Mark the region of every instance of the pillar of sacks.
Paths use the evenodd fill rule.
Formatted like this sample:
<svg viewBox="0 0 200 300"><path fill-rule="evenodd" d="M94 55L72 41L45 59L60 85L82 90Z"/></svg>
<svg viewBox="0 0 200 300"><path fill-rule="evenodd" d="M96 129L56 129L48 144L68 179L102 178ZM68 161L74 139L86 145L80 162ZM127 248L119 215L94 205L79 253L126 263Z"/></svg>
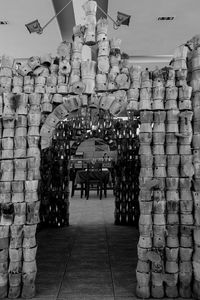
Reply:
<svg viewBox="0 0 200 300"><path fill-rule="evenodd" d="M14 119L15 111L10 102L9 94L11 91L12 75L13 59L3 56L2 58L0 74L1 88L1 93L0 97L1 105L1 118L3 127L1 131L1 161L0 194L1 211L0 220L0 297L3 298L8 296L8 286L9 281L8 276L11 280L13 282L15 270L15 266L19 265L19 271L20 275L16 290L21 286L21 272L22 268L21 264L22 252L22 244L20 238L19 244L14 242L14 241L10 243L10 233L13 233L13 239L17 238L15 232L10 230L14 217L14 205L12 202L12 183L14 176L13 168L14 169L13 159L14 155ZM21 232L19 234L21 237ZM19 294L18 290L17 294Z"/></svg>
<svg viewBox="0 0 200 300"><path fill-rule="evenodd" d="M188 48L182 45L176 50L172 67L152 72L152 95L150 87L145 86L141 83L139 106L140 112L140 159L141 163L140 180L140 213L139 226L140 236L138 246L138 263L136 272L137 280L136 294L143 299L151 297L159 299L165 296L172 298L180 297L187 298L192 297L192 284L193 272L196 279L193 288L198 295L198 226L192 226L198 223L198 179L199 173L198 148L194 150L193 157L191 143L193 137L193 146L198 147L198 112L194 121L194 136L193 133L192 122L194 110L191 103L192 88L187 85L187 72L186 59ZM193 230L197 250L193 253ZM194 191L192 196L192 182L194 174ZM195 99L197 108L199 102ZM144 71L142 77L144 81Z"/></svg>
<svg viewBox="0 0 200 300"><path fill-rule="evenodd" d="M38 147L39 138L40 114L40 102L36 108L37 103L33 102L33 108L29 99L29 93L34 92L34 83L33 79L26 75L32 69L28 66L20 69L18 74L13 67L13 59L2 55L2 61L0 73L1 83L1 110L3 129L1 133L1 170L0 187L1 195L0 200L1 208L0 231L0 261L1 265L0 272L0 294L1 298L10 297L8 298L27 297L33 297L35 294L35 280L37 268L35 259L37 248L35 237L37 223L39 222L39 210L40 204L37 191L40 177L40 151Z"/></svg>
<svg viewBox="0 0 200 300"><path fill-rule="evenodd" d="M178 297L178 265L179 243L179 171L180 157L178 153L178 139L177 135L179 132L179 113L177 101L178 95L178 89L175 85L175 78L173 75L172 79L166 88L165 108L166 112L166 147L165 147L167 158L167 173L165 194L166 198L166 225L167 233L166 237L165 260L165 276L164 280L166 284L165 291L167 297Z"/></svg>
<svg viewBox="0 0 200 300"><path fill-rule="evenodd" d="M151 110L151 92L152 82L149 76L148 70L141 72L141 83L139 104L140 116L140 133L139 137L140 141L140 145L139 152L141 165L139 178L140 184L139 202L140 210L139 227L139 231L140 235L138 245L138 260L136 272L137 283L136 290L137 296L143 298L150 298L150 279L151 275L150 270L150 262L147 255L152 248L152 236L153 232L152 209L153 203L152 190L149 182L151 182L153 178L153 159L151 146L152 138L152 133L153 113Z"/></svg>
<svg viewBox="0 0 200 300"><path fill-rule="evenodd" d="M164 109L164 97L165 93L164 80L161 70L156 69L152 74L153 76L152 104L153 114L153 138L152 142L153 164L154 168L153 169L154 180L160 183L154 187L153 194L153 245L153 256L149 252L149 259L151 262L151 293L152 297L158 298L162 298L164 295L164 288L162 275L164 272L164 250L165 244L166 222L165 218L166 206L165 189L166 167L165 142L165 126L166 112Z"/></svg>
<svg viewBox="0 0 200 300"><path fill-rule="evenodd" d="M95 92L95 88L96 66L96 61L92 60L92 56L91 49L87 47L85 47L86 51L85 50L85 54L83 50L84 55L82 55L81 68L81 75L82 81L84 85L84 93L87 94L92 94ZM87 1L83 6L84 12L85 10L86 22L86 28L84 34L84 44L90 46L96 44L96 15L97 5L96 1ZM100 53L98 57L100 57L102 53ZM106 50L105 52L105 57L106 55Z"/></svg>
<svg viewBox="0 0 200 300"><path fill-rule="evenodd" d="M179 119L179 134L177 134L178 138L179 146L180 165L179 172L179 193L180 203L179 208L180 212L179 221L179 261L179 272L178 276L179 280L179 295L182 297L192 297L192 282L193 270L192 265L193 243L193 226L194 222L193 213L193 200L191 188L192 186L192 177L194 173L192 151L191 143L193 134L192 123L193 114L192 109L191 100L192 88L187 85L187 74L188 72L186 63L186 59L188 48L184 46L181 46L176 49L174 59L174 68L176 72L176 85L178 88L178 97Z"/></svg>
<svg viewBox="0 0 200 300"><path fill-rule="evenodd" d="M108 25L107 20L103 19L100 19L97 24L97 32L98 52L97 65L96 86L96 91L103 91L107 90L108 86L108 75L110 68L110 61L109 57L110 51L110 44L108 39L107 38L107 31Z"/></svg>
<svg viewBox="0 0 200 300"><path fill-rule="evenodd" d="M139 109L139 99L141 79L141 68L138 66L131 66L130 69L130 77L131 83L130 88L127 92L127 100L128 104L127 107L127 111L134 112L138 113Z"/></svg>
<svg viewBox="0 0 200 300"><path fill-rule="evenodd" d="M192 140L193 154L194 178L193 183L193 201L194 205L193 210L194 219L193 242L194 243L193 248L192 262L193 270L193 292L196 299L200 299L200 62L199 57L200 53L199 48L199 36L195 36L191 39L190 44L192 51L188 53L188 62L189 74L188 78L189 82L192 87L192 98L193 120L193 136Z"/></svg>

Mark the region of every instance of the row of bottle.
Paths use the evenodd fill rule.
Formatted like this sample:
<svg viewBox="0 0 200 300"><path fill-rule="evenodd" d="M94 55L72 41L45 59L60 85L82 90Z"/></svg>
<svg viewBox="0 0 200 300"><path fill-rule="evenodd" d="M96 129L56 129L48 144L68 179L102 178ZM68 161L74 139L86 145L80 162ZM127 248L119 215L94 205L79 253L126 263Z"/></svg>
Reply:
<svg viewBox="0 0 200 300"><path fill-rule="evenodd" d="M139 216L138 204L139 184L138 180L139 176L139 170L140 168L138 152L138 137L136 134L137 127L139 122L133 118L130 122L120 122L116 124L116 132L117 154L117 161L115 169L116 175L115 202L115 224L136 224Z"/></svg>
<svg viewBox="0 0 200 300"><path fill-rule="evenodd" d="M69 225L69 168L70 146L69 141L54 139L51 147L46 150L42 150L41 161L42 179L41 192L41 196L42 200L40 214L41 212L41 222L50 226L62 226Z"/></svg>

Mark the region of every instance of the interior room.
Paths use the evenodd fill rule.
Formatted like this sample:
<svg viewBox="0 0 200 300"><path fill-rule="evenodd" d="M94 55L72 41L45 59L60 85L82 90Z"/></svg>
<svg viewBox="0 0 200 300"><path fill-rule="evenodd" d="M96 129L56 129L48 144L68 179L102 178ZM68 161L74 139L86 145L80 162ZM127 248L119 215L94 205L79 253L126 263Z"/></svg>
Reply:
<svg viewBox="0 0 200 300"><path fill-rule="evenodd" d="M0 49L0 299L75 300L190 299L200 299L200 49L200 36L198 32L200 3L196 0L176 0L172 1L158 0L33 0L0 0L0 38L2 42Z"/></svg>

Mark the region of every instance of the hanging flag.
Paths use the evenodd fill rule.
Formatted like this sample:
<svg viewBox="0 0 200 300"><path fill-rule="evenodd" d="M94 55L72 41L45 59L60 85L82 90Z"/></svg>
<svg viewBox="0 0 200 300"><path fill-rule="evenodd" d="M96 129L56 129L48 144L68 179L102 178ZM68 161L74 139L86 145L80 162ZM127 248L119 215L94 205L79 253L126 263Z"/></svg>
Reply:
<svg viewBox="0 0 200 300"><path fill-rule="evenodd" d="M33 33L35 32L40 34L44 31L43 30L38 20L35 20L27 24L24 25L27 27L27 28L29 32L29 33Z"/></svg>
<svg viewBox="0 0 200 300"><path fill-rule="evenodd" d="M129 24L131 16L121 12L118 12L117 15L117 22L119 25L119 27L122 23L122 25L126 25L129 26Z"/></svg>

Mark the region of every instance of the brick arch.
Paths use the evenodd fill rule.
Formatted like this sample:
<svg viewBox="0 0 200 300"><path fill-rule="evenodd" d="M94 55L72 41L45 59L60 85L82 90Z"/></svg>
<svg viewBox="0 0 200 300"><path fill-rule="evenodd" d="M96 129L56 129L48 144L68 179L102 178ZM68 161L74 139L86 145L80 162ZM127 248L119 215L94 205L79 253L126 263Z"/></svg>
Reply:
<svg viewBox="0 0 200 300"><path fill-rule="evenodd" d="M116 101L113 97L100 97L102 98L94 97L88 104L88 99L87 95L82 95L78 96L76 95L68 98L64 98L64 102L56 107L53 112L49 114L44 123L42 127L40 132L41 140L41 150L50 147L53 133L58 123L66 118L71 114L77 112L82 106L83 108L87 107L101 109L108 112L113 116L117 116L121 111L124 107L120 101Z"/></svg>

